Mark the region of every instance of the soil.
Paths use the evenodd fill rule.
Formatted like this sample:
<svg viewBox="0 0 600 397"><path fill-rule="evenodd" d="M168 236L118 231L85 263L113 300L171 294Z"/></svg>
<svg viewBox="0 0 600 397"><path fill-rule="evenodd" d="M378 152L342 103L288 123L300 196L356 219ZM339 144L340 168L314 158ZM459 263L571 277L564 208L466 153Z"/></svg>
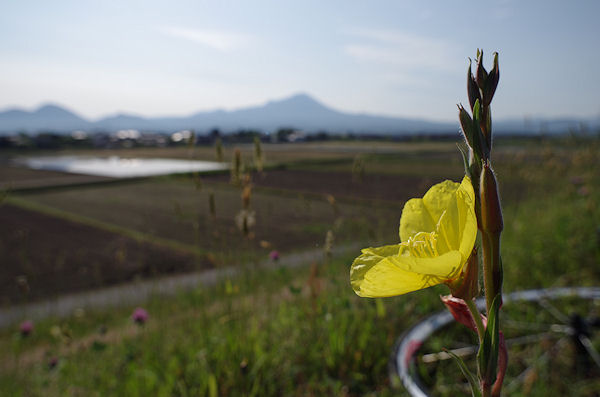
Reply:
<svg viewBox="0 0 600 397"><path fill-rule="evenodd" d="M41 214L6 204L0 207L0 255L2 262L0 269L0 304L22 303L67 293L80 291L162 274L179 273L190 271L209 266L208 261L201 263L192 255L175 251L161 246L140 242L133 239L84 225Z"/></svg>
<svg viewBox="0 0 600 397"><path fill-rule="evenodd" d="M138 241L128 237L82 224L4 204L0 209L0 255L2 262L0 269L0 305L30 302L76 292L169 274L181 274L214 266L214 259L201 258L160 245ZM323 244L325 232L340 214L347 219L344 228L349 233L364 233L366 229L383 227L391 233L396 229L401 207L407 199L421 196L432 185L440 181L425 177L372 174L362 180L353 180L351 173L304 170L274 170L253 175L253 185L259 188L276 189L283 194L291 193L296 196L333 195L342 205L338 216L327 206L314 204L305 212L300 208L304 201L297 200L298 209L293 208L275 213L258 205L257 224L254 230L256 237L250 241L244 241L230 219L234 216L228 213L225 220L220 219L213 225L208 224L196 232L207 250L219 250L223 244L259 249L260 240L268 240L274 248L283 251L319 246ZM362 210L352 204L372 199L385 201L392 204L374 211ZM201 178L207 182L229 183L229 175L212 175ZM361 230L347 229L360 220ZM211 233L220 233L217 241ZM168 236L176 240L177 233ZM335 238L345 239L342 233ZM220 211L224 204L218 203Z"/></svg>
<svg viewBox="0 0 600 397"><path fill-rule="evenodd" d="M413 197L421 197L432 185L441 182L444 178L433 178L418 176L390 175L382 174L370 174L362 180L355 178L353 181L353 174L346 172L328 172L304 170L271 170L261 174L255 173L251 179L254 186L289 190L303 193L332 195L337 199L374 199L398 202L402 203ZM210 181L229 182L230 176L222 174L203 177L203 180Z"/></svg>

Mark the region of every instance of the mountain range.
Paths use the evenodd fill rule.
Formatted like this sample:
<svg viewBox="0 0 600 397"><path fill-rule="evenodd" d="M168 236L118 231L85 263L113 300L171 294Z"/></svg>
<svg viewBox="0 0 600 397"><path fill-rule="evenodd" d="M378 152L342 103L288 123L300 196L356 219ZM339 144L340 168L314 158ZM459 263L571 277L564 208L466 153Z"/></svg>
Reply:
<svg viewBox="0 0 600 397"><path fill-rule="evenodd" d="M333 133L390 134L388 135L456 132L459 127L458 123L435 122L422 119L392 117L344 112L333 109L323 104L306 94L298 94L287 98L268 102L263 105L250 107L229 111L222 110L197 112L188 116L174 117L143 117L127 114L119 114L94 121L86 119L65 108L51 104L43 106L34 111L15 109L0 111L0 134L48 132L69 133L75 130L110 132L125 129L134 129L142 131L169 132L185 129L193 129L201 133L217 128L226 133L242 129L254 129L270 133L280 128L293 128L310 132L325 131ZM575 118L549 119L532 118L520 120L494 120L494 130L498 132L515 133L565 132L571 129L580 130L583 126L592 130L600 128L600 119L579 119Z"/></svg>

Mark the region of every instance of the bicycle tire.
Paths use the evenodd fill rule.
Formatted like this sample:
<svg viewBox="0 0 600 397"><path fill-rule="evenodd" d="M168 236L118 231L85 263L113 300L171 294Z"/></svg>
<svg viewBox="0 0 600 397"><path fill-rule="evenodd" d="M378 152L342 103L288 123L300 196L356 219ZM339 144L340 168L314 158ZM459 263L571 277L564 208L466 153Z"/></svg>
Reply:
<svg viewBox="0 0 600 397"><path fill-rule="evenodd" d="M417 374L411 368L415 361L416 354L424 343L429 338L437 331L452 323L454 319L449 311L444 310L430 316L413 326L402 335L398 340L392 355L391 365L391 372L399 377L405 388L412 397L430 397L429 392ZM519 291L504 295L503 300L505 305L512 302L521 301L529 302L547 299L553 300L559 298L580 298L586 300L600 299L600 287L568 287L564 288L539 289ZM481 298L475 302L480 310L485 309L485 300Z"/></svg>

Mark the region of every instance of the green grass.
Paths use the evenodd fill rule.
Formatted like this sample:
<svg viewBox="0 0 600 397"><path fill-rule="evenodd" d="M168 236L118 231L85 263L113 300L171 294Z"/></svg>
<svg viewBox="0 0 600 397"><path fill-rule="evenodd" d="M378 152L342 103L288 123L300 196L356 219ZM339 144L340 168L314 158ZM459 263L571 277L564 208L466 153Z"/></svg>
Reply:
<svg viewBox="0 0 600 397"><path fill-rule="evenodd" d="M0 332L0 350L3 356L0 366L0 391L13 396L113 395L117 396L276 395L352 395L407 396L403 390L394 388L388 374L388 359L396 339L408 327L429 314L442 308L437 296L447 292L443 286L404 296L378 300L356 298L349 285L348 270L353 256L335 258L331 263L319 263L317 279L309 268L255 270L250 267L238 277L171 297L157 297L143 305L150 312L150 320L143 328L132 325L129 316L133 308L126 306L109 311L90 312L64 320L48 319L38 323L32 337L22 339L14 328ZM506 291L553 286L600 284L598 229L600 225L598 159L597 144L566 150L562 147L549 147L533 150L531 157L508 153L499 156L496 168L505 200L505 229L502 246ZM128 206L127 201L134 196L144 197L138 189L137 193L115 192L114 205ZM533 384L536 395L552 395L551 386L544 379ZM70 332L71 340L53 337L49 331L57 323ZM322 233L324 229L316 223L298 227L300 233ZM181 192L184 187L170 181L165 185L165 191ZM48 359L54 355L60 359L57 367L48 369ZM48 195L39 201L58 203L66 197L54 197ZM384 241L396 242L396 230L390 230ZM101 335L97 330L101 323L108 331ZM169 200L157 193L156 200ZM152 206L149 199L139 206ZM82 200L86 200L86 193L79 190ZM324 214L331 210L325 206L320 211ZM76 191L70 199L76 205ZM282 200L271 203L282 206Z"/></svg>

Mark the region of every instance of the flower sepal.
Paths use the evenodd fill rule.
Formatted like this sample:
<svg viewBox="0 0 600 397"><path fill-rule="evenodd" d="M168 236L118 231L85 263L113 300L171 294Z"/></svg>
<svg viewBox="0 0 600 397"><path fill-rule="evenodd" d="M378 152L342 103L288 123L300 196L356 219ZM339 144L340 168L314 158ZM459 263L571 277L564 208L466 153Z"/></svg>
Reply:
<svg viewBox="0 0 600 397"><path fill-rule="evenodd" d="M465 265L461 274L458 278L447 283L447 284L450 289L452 296L465 300L470 300L477 297L480 293L479 276L479 259L476 248L474 248L470 257Z"/></svg>

